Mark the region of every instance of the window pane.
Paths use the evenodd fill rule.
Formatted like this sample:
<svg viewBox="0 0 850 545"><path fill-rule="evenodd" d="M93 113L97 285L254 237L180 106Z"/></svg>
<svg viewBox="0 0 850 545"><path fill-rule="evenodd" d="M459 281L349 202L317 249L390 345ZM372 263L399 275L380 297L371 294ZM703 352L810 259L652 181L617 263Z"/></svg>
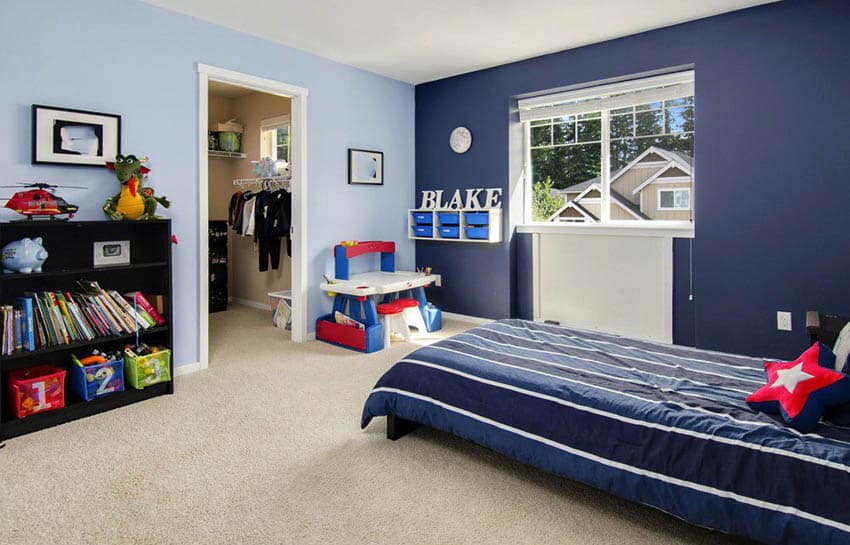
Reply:
<svg viewBox="0 0 850 545"><path fill-rule="evenodd" d="M690 192L687 190L679 190L674 193L674 204L677 209L688 209L690 206Z"/></svg>
<svg viewBox="0 0 850 545"><path fill-rule="evenodd" d="M552 180L554 189L562 189L588 180L600 175L601 165L601 144L592 144L565 146L545 149L535 149L531 151L533 182L545 181L547 178Z"/></svg>
<svg viewBox="0 0 850 545"><path fill-rule="evenodd" d="M592 113L579 114L578 117L579 120L592 119L601 119L601 112L590 112Z"/></svg>
<svg viewBox="0 0 850 545"><path fill-rule="evenodd" d="M636 125L635 132L636 136L643 136L663 134L664 130L663 121L663 112L660 110L655 110L653 111L648 111L638 112L636 115Z"/></svg>
<svg viewBox="0 0 850 545"><path fill-rule="evenodd" d="M635 108L638 112L654 110L658 110L662 109L662 102L656 102L652 103L637 105Z"/></svg>
<svg viewBox="0 0 850 545"><path fill-rule="evenodd" d="M693 125L694 127L693 107L688 106L684 107L674 107L666 109L666 123L665 132L670 133L693 131Z"/></svg>
<svg viewBox="0 0 850 545"><path fill-rule="evenodd" d="M575 142L575 122L572 121L568 123L560 123L553 125L553 144L566 144Z"/></svg>
<svg viewBox="0 0 850 545"><path fill-rule="evenodd" d="M624 108L623 108L611 110L611 115L620 115L627 114L631 115L633 112L633 107L626 107Z"/></svg>
<svg viewBox="0 0 850 545"><path fill-rule="evenodd" d="M536 126L531 128L531 146L547 146L551 145L552 125L546 125L544 126Z"/></svg>
<svg viewBox="0 0 850 545"><path fill-rule="evenodd" d="M541 120L535 120L531 121L531 126L543 125L550 124L551 120L549 119L545 119Z"/></svg>
<svg viewBox="0 0 850 545"><path fill-rule="evenodd" d="M665 101L665 107L670 108L670 107L683 106L693 105L693 96L685 97L673 99Z"/></svg>
<svg viewBox="0 0 850 545"><path fill-rule="evenodd" d="M633 137L634 123L631 111L625 115L616 115L611 117L611 139L629 137Z"/></svg>
<svg viewBox="0 0 850 545"><path fill-rule="evenodd" d="M671 191L661 191L659 194L659 208L672 208L674 205L674 193Z"/></svg>
<svg viewBox="0 0 850 545"><path fill-rule="evenodd" d="M592 119L590 120L578 121L577 125L578 131L578 138L579 142L597 141L601 140L601 119Z"/></svg>

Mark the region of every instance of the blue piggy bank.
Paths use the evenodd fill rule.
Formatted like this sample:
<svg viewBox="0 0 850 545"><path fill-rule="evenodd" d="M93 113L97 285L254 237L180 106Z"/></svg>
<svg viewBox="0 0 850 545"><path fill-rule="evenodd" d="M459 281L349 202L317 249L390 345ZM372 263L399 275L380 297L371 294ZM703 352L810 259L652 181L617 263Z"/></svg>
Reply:
<svg viewBox="0 0 850 545"><path fill-rule="evenodd" d="M48 252L42 247L42 238L39 237L34 239L26 238L11 242L2 248L2 257L3 273L19 272L28 274L34 272L38 273L42 271L42 265L48 256Z"/></svg>

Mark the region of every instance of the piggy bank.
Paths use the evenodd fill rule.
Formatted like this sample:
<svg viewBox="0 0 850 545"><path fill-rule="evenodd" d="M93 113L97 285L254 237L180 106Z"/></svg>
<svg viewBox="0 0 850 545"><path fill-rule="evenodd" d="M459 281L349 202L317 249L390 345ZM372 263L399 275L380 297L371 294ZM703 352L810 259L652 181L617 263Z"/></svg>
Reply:
<svg viewBox="0 0 850 545"><path fill-rule="evenodd" d="M42 271L42 265L48 256L48 252L42 247L42 238L39 237L34 239L26 238L11 242L2 248L2 257L3 273L19 272L28 274L34 272L38 273Z"/></svg>

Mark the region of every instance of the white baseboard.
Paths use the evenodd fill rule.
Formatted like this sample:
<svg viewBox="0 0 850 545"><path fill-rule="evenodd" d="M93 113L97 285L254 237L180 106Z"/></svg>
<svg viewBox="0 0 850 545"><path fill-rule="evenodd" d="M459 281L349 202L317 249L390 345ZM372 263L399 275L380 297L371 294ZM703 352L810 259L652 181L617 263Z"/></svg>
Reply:
<svg viewBox="0 0 850 545"><path fill-rule="evenodd" d="M308 332L306 339L308 341L312 341L316 340L316 332L314 331L312 332Z"/></svg>
<svg viewBox="0 0 850 545"><path fill-rule="evenodd" d="M240 298L234 297L230 299L233 303L240 304L246 306L263 310L271 310L271 306L267 303L263 303L251 300Z"/></svg>
<svg viewBox="0 0 850 545"><path fill-rule="evenodd" d="M479 324L485 324L490 323L496 320L491 319L467 315L455 313L447 312L443 311L442 314L443 317L455 320L462 321L470 323Z"/></svg>
<svg viewBox="0 0 850 545"><path fill-rule="evenodd" d="M174 371L175 376L180 376L196 372L201 370L201 366L200 362L194 362L175 366Z"/></svg>

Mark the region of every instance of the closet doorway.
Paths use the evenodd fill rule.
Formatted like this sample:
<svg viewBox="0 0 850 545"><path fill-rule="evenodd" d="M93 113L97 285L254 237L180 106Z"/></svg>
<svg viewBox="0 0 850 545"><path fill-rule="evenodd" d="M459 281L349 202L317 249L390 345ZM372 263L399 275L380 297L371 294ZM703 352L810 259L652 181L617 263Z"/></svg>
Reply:
<svg viewBox="0 0 850 545"><path fill-rule="evenodd" d="M235 335L226 342L238 342L238 327L231 328L228 324L243 325L247 322L272 326L269 292L287 293L290 313L290 329L276 328L272 334L297 342L306 341L306 89L275 81L199 64L199 260L200 268L199 319L199 369L207 368L210 362L210 319L215 320L217 335ZM261 311L266 322L259 320Z"/></svg>

